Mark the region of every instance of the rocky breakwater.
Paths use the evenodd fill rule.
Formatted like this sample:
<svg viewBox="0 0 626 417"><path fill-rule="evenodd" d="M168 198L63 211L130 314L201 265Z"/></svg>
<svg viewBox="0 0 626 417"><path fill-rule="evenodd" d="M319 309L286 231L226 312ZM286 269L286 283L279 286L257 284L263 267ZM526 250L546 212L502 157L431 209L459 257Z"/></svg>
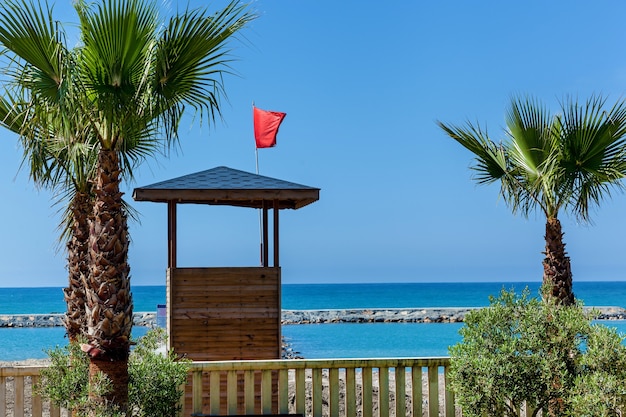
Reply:
<svg viewBox="0 0 626 417"><path fill-rule="evenodd" d="M463 322L466 314L477 308L414 308L380 309L348 309L326 310L282 310L282 325L297 324L349 323L450 323ZM597 313L596 320L626 320L626 310L621 307L585 307L587 311L593 310Z"/></svg>
<svg viewBox="0 0 626 417"><path fill-rule="evenodd" d="M463 322L466 314L476 308L406 308L384 309L380 308L360 309L293 310L282 310L282 324L286 325L295 324L351 323L448 323ZM0 328L43 327L52 327L63 326L63 314L0 314ZM596 311L596 320L626 320L626 308L610 306L608 307L588 307L584 309ZM156 327L156 312L135 312L134 317L134 326Z"/></svg>
<svg viewBox="0 0 626 417"><path fill-rule="evenodd" d="M596 318L598 320L626 320L626 309L619 307L609 306L607 307L587 307L585 308L587 311L592 310L597 313Z"/></svg>
<svg viewBox="0 0 626 417"><path fill-rule="evenodd" d="M311 324L334 323L392 323L396 322L409 323L449 323L462 322L466 314L474 309L472 308L420 308L410 309L406 308L386 309L377 309L350 309L328 310L283 310L282 315L282 324Z"/></svg>
<svg viewBox="0 0 626 417"><path fill-rule="evenodd" d="M44 327L52 327L63 326L63 318L64 314L26 314L12 315L4 314L0 316L0 328L10 328L33 327L37 328ZM150 327L155 327L156 323L156 313L148 312L138 312L134 314L134 325Z"/></svg>

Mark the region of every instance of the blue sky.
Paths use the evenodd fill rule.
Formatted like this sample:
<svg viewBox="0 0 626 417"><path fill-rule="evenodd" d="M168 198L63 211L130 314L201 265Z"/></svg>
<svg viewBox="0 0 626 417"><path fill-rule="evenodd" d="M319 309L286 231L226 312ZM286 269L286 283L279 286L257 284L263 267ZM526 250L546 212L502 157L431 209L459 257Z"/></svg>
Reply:
<svg viewBox="0 0 626 417"><path fill-rule="evenodd" d="M281 211L281 263L284 283L487 281L541 281L544 220L539 213L529 219L514 215L498 197L498 186L478 187L471 179L471 155L439 130L436 120L461 124L468 119L486 125L494 140L501 137L505 110L512 94L532 94L556 111L560 99L570 94L583 100L595 93L607 95L611 103L623 97L626 90L626 34L623 28L626 4L620 1L516 2L486 1L406 2L306 0L293 1L259 0L251 4L260 16L245 32L245 39L233 45L235 75L225 78L228 100L222 101L223 119L212 126L190 118L181 128L181 145L167 157L147 161L137 172L136 183L123 185L127 199L141 214L141 223L131 223L130 265L133 285L164 285L166 262L166 205L131 201L132 188L223 165L255 172L251 106L286 112L275 148L259 150L260 174L321 188L320 201L298 211ZM3 225L0 255L0 286L66 286L65 253L56 251L58 216L50 192L35 189L25 172L18 172L21 154L15 135L0 132L0 184ZM179 206L179 266L254 266L258 264L258 214L251 209ZM618 192L593 213L594 225L582 225L562 214L565 241L572 260L574 280L625 280L626 197ZM57 0L55 8L60 21L75 22L70 0Z"/></svg>

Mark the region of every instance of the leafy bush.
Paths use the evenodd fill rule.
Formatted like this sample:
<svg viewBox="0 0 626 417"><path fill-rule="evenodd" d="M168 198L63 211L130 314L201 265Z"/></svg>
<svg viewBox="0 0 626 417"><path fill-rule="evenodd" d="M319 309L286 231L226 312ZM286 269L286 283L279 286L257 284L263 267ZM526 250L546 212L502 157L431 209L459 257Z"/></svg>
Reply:
<svg viewBox="0 0 626 417"><path fill-rule="evenodd" d="M175 416L180 409L178 402L184 392L181 387L186 381L190 361L177 358L173 352L162 353L158 350L165 344L166 338L164 329L153 329L139 340L129 359L129 409L133 417ZM51 360L51 365L42 371L37 390L42 397L49 399L56 405L75 411L77 416L120 417L124 415L108 404L97 404L89 400L89 358L80 348L79 343L72 343L65 347L58 347L47 352ZM104 376L90 388L103 395L110 391L110 383Z"/></svg>
<svg viewBox="0 0 626 417"><path fill-rule="evenodd" d="M137 417L176 416L180 409L179 401L184 392L181 386L186 383L189 367L189 360L179 360L172 350L168 354L158 352L159 348L165 345L166 337L164 329L159 328L151 331L142 338L134 350L129 360L129 402L135 411L133 415Z"/></svg>
<svg viewBox="0 0 626 417"><path fill-rule="evenodd" d="M499 297L490 297L490 306L472 312L466 316L464 327L460 330L463 341L450 348L451 362L451 384L465 416L517 416L521 406L525 401L537 410L543 409L543 415L558 416L592 416L596 417L621 415L619 410L626 410L626 348L622 343L625 339L613 329L592 323L593 315L585 313L581 305L559 306L533 298L527 289L520 295L503 290Z"/></svg>
<svg viewBox="0 0 626 417"><path fill-rule="evenodd" d="M595 332L591 334L587 342L587 350L581 361L581 366L584 370L576 378L571 401L572 414L582 417L609 416L621 416L626 409L626 357L623 344L624 337L618 334L612 329L602 326L596 326Z"/></svg>
<svg viewBox="0 0 626 417"><path fill-rule="evenodd" d="M41 371L41 378L37 388L40 395L51 400L57 405L65 408L78 410L85 406L85 401L88 396L88 374L89 358L82 352L78 343L74 343L62 348L58 347L47 352L52 364Z"/></svg>
<svg viewBox="0 0 626 417"><path fill-rule="evenodd" d="M95 403L89 400L89 357L80 349L80 342L68 344L64 348L58 347L47 352L51 361L51 365L41 371L40 380L36 387L37 392L44 398L50 399L55 405L74 411L76 416L80 417L89 415L99 417L123 417L122 413L110 405ZM107 378L103 376L95 381L91 389L99 395L103 395L110 391L111 387Z"/></svg>

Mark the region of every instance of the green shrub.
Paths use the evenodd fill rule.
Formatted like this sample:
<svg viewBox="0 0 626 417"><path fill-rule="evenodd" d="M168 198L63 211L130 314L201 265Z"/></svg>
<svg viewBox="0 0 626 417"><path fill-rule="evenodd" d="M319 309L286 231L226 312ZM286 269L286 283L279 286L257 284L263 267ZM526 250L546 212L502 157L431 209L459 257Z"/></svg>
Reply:
<svg viewBox="0 0 626 417"><path fill-rule="evenodd" d="M586 314L581 305L559 306L532 298L527 289L519 296L503 290L499 297L490 297L490 306L472 312L466 316L464 327L460 331L463 341L450 348L451 362L451 385L465 416L516 416L522 404L526 402L538 410L542 407L544 415L559 416L613 416L626 409L626 349L623 344L624 337L605 326L592 324L592 314Z"/></svg>
<svg viewBox="0 0 626 417"><path fill-rule="evenodd" d="M173 352L167 354L159 352L159 348L165 345L166 337L164 329L153 329L140 339L131 353L129 360L129 408L131 417L175 416L180 409L179 401L183 393L182 386L186 381L190 361L177 358ZM77 416L122 417L123 414L108 404L97 404L89 399L89 358L80 348L79 343L72 343L65 347L58 347L47 352L51 360L51 365L42 371L37 391L41 396L52 401L55 405L75 411ZM110 383L104 376L91 388L102 395L110 391Z"/></svg>
<svg viewBox="0 0 626 417"><path fill-rule="evenodd" d="M180 409L179 401L184 392L181 386L186 383L190 360L179 360L171 350L168 354L159 353L158 349L166 344L165 330L159 328L151 331L142 338L134 350L129 360L129 401L134 410L133 417L175 416Z"/></svg>
<svg viewBox="0 0 626 417"><path fill-rule="evenodd" d="M623 344L624 337L616 333L614 329L603 326L595 326L595 330L590 336L587 342L587 350L580 364L584 371L579 374L576 379L571 400L572 415L583 417L608 416L621 416L620 410L625 412L626 396L626 356Z"/></svg>
<svg viewBox="0 0 626 417"><path fill-rule="evenodd" d="M78 343L73 343L62 348L58 347L47 352L52 364L41 371L40 379L37 389L39 394L52 401L57 405L64 408L77 410L83 408L88 395L88 374L89 358L82 352Z"/></svg>
<svg viewBox="0 0 626 417"><path fill-rule="evenodd" d="M56 405L76 412L76 416L117 417L123 417L122 413L110 405L106 404L98 404L89 400L89 358L80 348L80 342L69 344L63 348L58 347L47 352L52 364L41 371L40 380L36 387L36 391L44 398L49 399ZM110 382L103 376L95 381L91 389L99 395L103 395L111 390Z"/></svg>

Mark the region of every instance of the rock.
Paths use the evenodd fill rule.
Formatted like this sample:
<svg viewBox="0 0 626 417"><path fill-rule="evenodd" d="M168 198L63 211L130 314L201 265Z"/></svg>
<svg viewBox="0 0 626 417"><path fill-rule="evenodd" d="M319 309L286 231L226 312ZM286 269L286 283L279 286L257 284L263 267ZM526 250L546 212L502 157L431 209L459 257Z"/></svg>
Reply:
<svg viewBox="0 0 626 417"><path fill-rule="evenodd" d="M394 309L364 309L312 310L282 310L282 325L297 324L350 323L428 323L432 322L449 323L463 322L465 315L475 308L398 308ZM63 326L63 314L0 315L0 327L52 327ZM626 320L626 310L621 307L610 307L584 307L588 311L594 310L598 312L597 320ZM134 317L134 325L150 327L156 327L156 312L135 312Z"/></svg>
<svg viewBox="0 0 626 417"><path fill-rule="evenodd" d="M0 328L5 327L9 328L14 327L32 327L36 328L47 327L59 327L63 326L63 320L64 314L59 314L21 315L4 315L0 316ZM156 326L156 313L148 312L140 312L138 313L134 313L134 324L139 326L154 327Z"/></svg>
<svg viewBox="0 0 626 417"><path fill-rule="evenodd" d="M400 308L398 309L349 309L327 310L282 310L282 325L297 324L322 323L395 323L399 322L408 323L454 323L463 322L466 314L476 308ZM586 307L586 311L596 310L599 314L597 320L621 320L626 319L626 310L621 307Z"/></svg>

